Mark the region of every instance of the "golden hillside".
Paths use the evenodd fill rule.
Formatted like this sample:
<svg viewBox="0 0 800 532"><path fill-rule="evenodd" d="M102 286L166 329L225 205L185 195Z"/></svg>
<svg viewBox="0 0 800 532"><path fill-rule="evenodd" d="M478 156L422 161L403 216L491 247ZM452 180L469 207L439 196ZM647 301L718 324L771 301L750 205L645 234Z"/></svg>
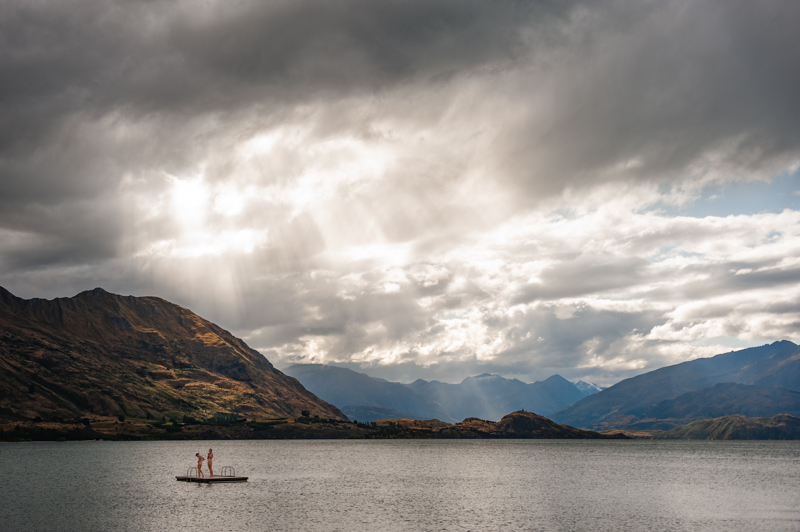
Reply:
<svg viewBox="0 0 800 532"><path fill-rule="evenodd" d="M139 418L188 415L200 419L207 419L219 414L233 414L253 420L300 416L303 409L321 417L347 419L338 409L314 396L296 380L275 369L266 358L227 331L186 309L156 297L118 296L98 288L70 298L23 300L0 287L0 416L9 419L21 416L32 418L80 417L86 415L121 415Z"/></svg>

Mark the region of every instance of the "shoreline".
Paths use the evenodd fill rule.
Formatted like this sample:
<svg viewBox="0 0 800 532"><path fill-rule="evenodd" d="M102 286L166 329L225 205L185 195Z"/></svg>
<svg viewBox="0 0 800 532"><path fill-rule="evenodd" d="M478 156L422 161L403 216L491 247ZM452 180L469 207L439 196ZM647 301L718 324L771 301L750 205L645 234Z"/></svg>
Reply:
<svg viewBox="0 0 800 532"><path fill-rule="evenodd" d="M519 411L508 415L498 422L469 418L457 424L450 424L436 420L423 421L404 419L385 420L369 423L303 417L254 421L243 420L230 423L177 423L169 424L140 420L85 420L81 422L52 422L22 421L0 424L0 442L55 441L141 441L226 440L348 439L629 439L625 434L602 434L557 424L548 419L529 412Z"/></svg>

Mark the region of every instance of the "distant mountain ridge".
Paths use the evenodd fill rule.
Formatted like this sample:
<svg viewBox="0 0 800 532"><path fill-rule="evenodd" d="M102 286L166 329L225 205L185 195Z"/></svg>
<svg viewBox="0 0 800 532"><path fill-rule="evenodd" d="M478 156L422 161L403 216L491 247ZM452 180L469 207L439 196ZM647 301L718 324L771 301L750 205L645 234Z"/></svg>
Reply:
<svg viewBox="0 0 800 532"><path fill-rule="evenodd" d="M325 418L346 419L339 410L310 393L296 380L275 369L267 359L227 331L186 309L159 298L114 295L99 288L68 298L23 300L0 287L0 418L71 418L96 415L138 417L185 416L208 418L221 414L234 414L252 419L297 417L305 410Z"/></svg>
<svg viewBox="0 0 800 532"><path fill-rule="evenodd" d="M406 413L424 419L438 419L452 423L457 421L437 402L421 395L403 384L379 379L341 367L316 364L295 364L285 369L286 373L298 379L305 387L324 400L343 409L356 406L363 407L380 407L394 411L394 415L388 411L381 414L375 411L373 415L357 417L360 421L374 421L378 419L387 419L381 415L393 417L398 413Z"/></svg>
<svg viewBox="0 0 800 532"><path fill-rule="evenodd" d="M590 395L599 392L607 388L591 383L584 381L580 380L573 383L575 387L586 395Z"/></svg>
<svg viewBox="0 0 800 532"><path fill-rule="evenodd" d="M553 415L556 422L573 426L599 429L616 428L660 428L666 425L677 426L697 415L703 415L703 403L722 408L715 413L731 414L748 411L788 413L782 410L796 411L799 407L795 402L797 396L791 392L800 392L800 347L786 340L766 345L694 360L656 370L622 381L607 389L582 399ZM689 418L664 420L653 416L675 415L680 410ZM722 384L748 385L753 388L733 387L715 387Z"/></svg>
<svg viewBox="0 0 800 532"><path fill-rule="evenodd" d="M543 381L528 384L516 379L507 379L493 374L484 374L474 377L468 377L458 384L451 384L434 381L417 380L407 386L414 391L439 403L456 419L471 417L492 420L500 420L508 411L525 410L546 416L582 398L584 394L571 383L560 376L555 375Z"/></svg>
<svg viewBox="0 0 800 532"><path fill-rule="evenodd" d="M409 384L390 382L340 367L310 364L296 364L285 369L287 373L297 378L305 386L321 398L338 406L352 418L362 421L373 421L395 417L400 412L412 419L438 419L452 423L471 417L489 420L499 420L510 411L526 410L546 416L586 396L588 392L581 391L572 383L557 375L531 384L487 373L464 379L459 385L419 379ZM384 412L366 407L378 407L396 412Z"/></svg>

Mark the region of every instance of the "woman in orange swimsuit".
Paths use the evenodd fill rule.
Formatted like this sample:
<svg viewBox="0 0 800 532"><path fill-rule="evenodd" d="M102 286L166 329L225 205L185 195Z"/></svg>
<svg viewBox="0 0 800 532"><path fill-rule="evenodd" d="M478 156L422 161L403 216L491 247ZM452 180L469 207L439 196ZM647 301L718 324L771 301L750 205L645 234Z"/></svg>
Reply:
<svg viewBox="0 0 800 532"><path fill-rule="evenodd" d="M202 463L205 459L198 453L196 453L196 457L198 458L197 471L198 469L198 477L203 479L204 475L202 469Z"/></svg>
<svg viewBox="0 0 800 532"><path fill-rule="evenodd" d="M207 466L209 470L210 474L210 478L214 476L212 466L213 454L212 449L208 449L207 462Z"/></svg>

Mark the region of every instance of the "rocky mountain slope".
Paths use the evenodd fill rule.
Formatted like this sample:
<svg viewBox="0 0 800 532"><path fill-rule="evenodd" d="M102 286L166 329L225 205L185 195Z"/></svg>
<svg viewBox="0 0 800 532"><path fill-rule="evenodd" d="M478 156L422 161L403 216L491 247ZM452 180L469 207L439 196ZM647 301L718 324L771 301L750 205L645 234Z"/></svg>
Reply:
<svg viewBox="0 0 800 532"><path fill-rule="evenodd" d="M117 296L98 288L70 298L23 300L0 287L0 419L69 418L96 415L175 419L184 416L206 419L226 414L254 419L297 417L304 410L324 418L346 419L337 408L321 400L308 391L296 380L275 369L267 359L225 330L186 309L156 297Z"/></svg>
<svg viewBox="0 0 800 532"><path fill-rule="evenodd" d="M674 400L685 394L707 390L697 397L697 401L704 401L715 394L718 400L724 402L721 392L707 389L723 383L745 384L766 388L778 388L800 392L800 347L789 341L783 341L770 344L691 361L663 368L628 379L600 392L587 397L551 416L558 422L580 427L589 427L598 429L615 428L663 428L654 424L659 418L648 417L654 415L669 415L665 412L659 412L656 405L665 401ZM775 397L782 396L781 402L792 399L778 389L766 393ZM685 405L679 407L687 412L694 409L700 412L702 405L698 403L693 406ZM726 415L736 413L734 404L729 402L728 406L735 409L721 412ZM756 394L750 390L750 401L756 401ZM680 425L680 421L672 420L670 426ZM669 408L678 408L677 403ZM797 409L796 405L787 408Z"/></svg>

